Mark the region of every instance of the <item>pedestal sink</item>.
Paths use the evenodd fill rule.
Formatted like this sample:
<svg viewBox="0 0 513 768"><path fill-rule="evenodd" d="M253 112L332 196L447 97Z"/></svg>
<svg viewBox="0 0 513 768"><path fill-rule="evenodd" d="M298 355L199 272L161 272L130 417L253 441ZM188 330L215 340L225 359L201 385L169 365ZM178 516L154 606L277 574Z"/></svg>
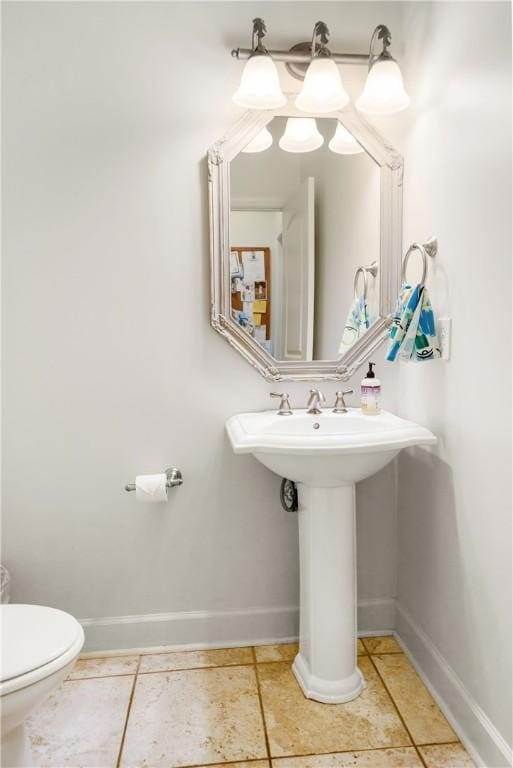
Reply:
<svg viewBox="0 0 513 768"><path fill-rule="evenodd" d="M366 684L356 664L356 559L355 536L355 483L377 472L392 460L403 447L436 444L436 438L428 429L387 412L369 416L362 414L359 409L349 409L344 415L327 412L313 416L300 409L291 415L280 415L272 411L237 414L227 421L226 429L235 453L250 453L273 472L297 483L299 502L300 589L300 638L299 651L293 663L293 671L306 697L327 703L347 702L359 695Z"/></svg>

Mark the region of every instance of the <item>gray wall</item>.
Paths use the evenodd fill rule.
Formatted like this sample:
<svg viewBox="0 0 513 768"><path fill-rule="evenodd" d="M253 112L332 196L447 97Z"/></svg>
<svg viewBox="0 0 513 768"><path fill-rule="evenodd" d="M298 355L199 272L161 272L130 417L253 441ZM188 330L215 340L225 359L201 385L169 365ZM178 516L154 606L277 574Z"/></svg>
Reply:
<svg viewBox="0 0 513 768"><path fill-rule="evenodd" d="M429 426L439 437L439 445L430 455L421 450L402 452L399 463L399 572L398 627L423 664L426 673L458 711L460 724L468 719L467 733L485 747L478 718L495 742L498 750L482 751L486 766L506 765L504 739L511 744L511 365L511 15L509 3L416 3L406 7L404 36L409 40L404 69L414 101L409 133L405 146L405 241L438 235L441 251L430 269L428 287L438 314L453 317L452 355L449 363L399 366L398 413ZM441 660L461 684L460 701L440 670Z"/></svg>
<svg viewBox="0 0 513 768"><path fill-rule="evenodd" d="M3 559L13 572L13 600L46 603L104 622L88 628L92 643L109 647L179 641L210 642L285 636L295 631L298 580L296 520L279 509L279 480L249 457L234 457L222 432L226 417L238 411L265 408L271 388L208 325L208 244L205 151L241 113L230 101L242 67L230 58L229 48L246 43L251 18L264 11L273 47L286 47L306 35L319 17L333 30L333 49L365 50L373 27L384 20L392 28L395 54L403 61L412 110L376 123L405 156L405 243L437 234L441 248L428 283L437 310L454 318L452 360L444 364L381 367L385 406L431 427L441 438L436 451L404 453L399 469L399 628L435 683L444 663L499 749L510 736L511 560L510 448L506 434L510 421L510 234L511 190L509 5L492 3L205 3L6 3L3 5L4 498ZM393 466L357 488L360 627L378 629L390 624L390 599L396 595L396 486ZM139 506L121 488L138 473L155 471L171 463L181 466L186 482L163 508ZM345 80L354 97L365 73L348 67ZM295 405L305 402L306 385L287 385ZM160 614L138 624L127 617ZM331 398L337 384L324 387ZM486 765L505 765L500 757Z"/></svg>
<svg viewBox="0 0 513 768"><path fill-rule="evenodd" d="M224 434L224 420L235 412L268 407L270 386L209 327L208 223L205 151L242 113L230 102L243 66L231 59L230 48L247 43L252 18L263 11L259 3L38 3L3 4L4 422L4 560L13 573L13 600L51 604L83 618L113 617L112 622L87 628L90 645L117 647L141 643L238 641L294 634L298 596L297 519L281 510L278 498L279 480L250 457L234 457ZM395 593L395 504L388 491L395 472L391 467L359 490L359 598L386 600L363 609L360 626L379 629L391 625L391 598ZM320 16L332 27L334 47L366 48L371 29L385 17L398 29L398 9L386 4L298 3L291 26L291 3L264 4L271 43L279 48L307 35ZM171 463L183 469L185 483L164 507L138 505L122 488L139 473L158 471ZM115 617L180 613L160 622L120 623ZM296 406L306 402L307 384L286 386ZM227 621L218 612L244 611ZM395 395L390 387L387 404L393 409ZM336 383L324 388L333 399ZM204 611L200 616L180 616L189 611Z"/></svg>

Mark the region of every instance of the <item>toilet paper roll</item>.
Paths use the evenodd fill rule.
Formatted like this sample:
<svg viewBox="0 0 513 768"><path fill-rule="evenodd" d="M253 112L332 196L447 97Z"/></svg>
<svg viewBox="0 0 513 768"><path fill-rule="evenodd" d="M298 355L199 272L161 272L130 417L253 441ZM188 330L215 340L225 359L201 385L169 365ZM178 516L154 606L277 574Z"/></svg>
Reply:
<svg viewBox="0 0 513 768"><path fill-rule="evenodd" d="M138 501L151 502L149 503L166 502L168 499L168 490L166 486L167 478L165 473L150 475L142 475L136 476L136 498Z"/></svg>

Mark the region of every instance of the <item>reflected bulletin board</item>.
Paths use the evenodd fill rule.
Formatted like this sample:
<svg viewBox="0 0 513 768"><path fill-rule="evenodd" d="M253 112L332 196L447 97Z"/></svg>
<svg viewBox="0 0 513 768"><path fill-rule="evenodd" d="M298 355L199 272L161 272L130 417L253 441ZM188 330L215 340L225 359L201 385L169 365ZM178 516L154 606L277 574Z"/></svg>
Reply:
<svg viewBox="0 0 513 768"><path fill-rule="evenodd" d="M254 329L255 339L261 334L261 339L271 340L271 281L270 248L253 246L231 246L231 273L232 287L231 300L232 311L243 312L249 316Z"/></svg>

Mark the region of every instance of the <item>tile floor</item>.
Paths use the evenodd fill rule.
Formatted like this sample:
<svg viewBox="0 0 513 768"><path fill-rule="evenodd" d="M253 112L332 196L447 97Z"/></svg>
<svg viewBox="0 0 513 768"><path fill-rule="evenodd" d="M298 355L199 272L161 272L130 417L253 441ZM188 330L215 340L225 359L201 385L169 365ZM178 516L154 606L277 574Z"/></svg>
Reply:
<svg viewBox="0 0 513 768"><path fill-rule="evenodd" d="M38 768L181 768L192 766L199 768L309 768L472 768L473 763L393 637L377 637L358 640L359 665L368 684L361 696L345 705L324 705L304 699L289 667L297 649L296 644L184 652L170 652L80 659L66 681L28 720L27 729Z"/></svg>

